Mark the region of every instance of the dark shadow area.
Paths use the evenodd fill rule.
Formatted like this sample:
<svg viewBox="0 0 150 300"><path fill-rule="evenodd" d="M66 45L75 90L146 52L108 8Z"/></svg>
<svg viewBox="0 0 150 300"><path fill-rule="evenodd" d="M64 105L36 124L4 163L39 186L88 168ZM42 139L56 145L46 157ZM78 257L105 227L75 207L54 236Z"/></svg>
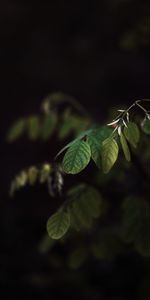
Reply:
<svg viewBox="0 0 150 300"><path fill-rule="evenodd" d="M68 247L61 249L58 245L51 255L39 253L38 246L45 231L45 224L50 214L54 212L60 203L60 199L50 199L46 186L28 187L18 192L12 200L9 196L9 188L12 177L21 169L28 166L52 159L61 147L61 143L57 144L57 139L51 140L45 143L39 141L29 143L25 137L11 145L6 142L6 132L15 119L39 112L42 99L49 93L60 91L77 98L92 116L101 123L105 123L109 109L117 105L123 106L132 103L135 99L150 98L150 5L148 1L121 0L85 1L27 1L7 0L0 3L1 67L1 113L0 117L1 129L1 186L0 209L0 234L1 238L0 257L0 285L1 293L5 295L4 299L10 299L17 296L23 300L32 297L39 299L61 299L124 300L144 300L149 298L138 298L137 290L147 272L145 265L149 258L143 258L138 255L134 251L125 256L119 257L114 261L97 261L93 258L78 270L70 270L60 257L67 258ZM140 182L139 178L133 184L134 190Z"/></svg>

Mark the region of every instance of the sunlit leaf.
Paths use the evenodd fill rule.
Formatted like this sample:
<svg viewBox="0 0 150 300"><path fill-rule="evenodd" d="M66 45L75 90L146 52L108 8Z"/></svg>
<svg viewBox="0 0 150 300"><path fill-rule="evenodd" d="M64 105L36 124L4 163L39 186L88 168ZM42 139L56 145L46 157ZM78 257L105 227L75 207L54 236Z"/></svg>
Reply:
<svg viewBox="0 0 150 300"><path fill-rule="evenodd" d="M51 165L47 163L45 164L43 164L39 175L40 176L39 180L41 184L42 183L46 182L50 174L52 169L51 170Z"/></svg>
<svg viewBox="0 0 150 300"><path fill-rule="evenodd" d="M76 141L67 151L63 159L63 169L65 173L72 174L76 174L80 172L87 166L90 161L91 153L90 147L87 142L82 141L78 140L80 141Z"/></svg>
<svg viewBox="0 0 150 300"><path fill-rule="evenodd" d="M28 176L27 172L23 171L21 173L17 175L16 180L16 187L19 188L25 186L28 181Z"/></svg>
<svg viewBox="0 0 150 300"><path fill-rule="evenodd" d="M77 137L78 138L76 138L72 141L70 142L61 149L57 154L55 158L56 159L66 150L71 146L75 144L76 142L80 140L86 136L91 132L93 131L93 128L92 128L90 129L89 129L80 133Z"/></svg>
<svg viewBox="0 0 150 300"><path fill-rule="evenodd" d="M34 185L36 182L38 178L39 171L38 170L35 166L33 166L29 168L28 171L28 180L30 185Z"/></svg>
<svg viewBox="0 0 150 300"><path fill-rule="evenodd" d="M68 231L70 224L70 217L69 213L64 211L61 208L59 211L54 214L48 219L47 226L47 231L49 236L53 239L59 239L63 236L64 236L67 231Z"/></svg>
<svg viewBox="0 0 150 300"><path fill-rule="evenodd" d="M103 171L105 174L108 173L113 166L116 161L118 157L118 154L119 150L117 142L112 138L108 138L103 142L102 147L102 167Z"/></svg>

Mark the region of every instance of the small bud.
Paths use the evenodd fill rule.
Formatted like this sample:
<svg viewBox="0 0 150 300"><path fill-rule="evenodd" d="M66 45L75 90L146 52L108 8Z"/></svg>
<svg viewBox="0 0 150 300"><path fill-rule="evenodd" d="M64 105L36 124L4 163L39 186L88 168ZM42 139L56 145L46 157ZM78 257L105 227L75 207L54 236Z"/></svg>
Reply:
<svg viewBox="0 0 150 300"><path fill-rule="evenodd" d="M150 120L150 114L148 113L146 113L146 119Z"/></svg>
<svg viewBox="0 0 150 300"><path fill-rule="evenodd" d="M107 124L107 126L110 126L114 125L118 123L120 119L118 119L112 122Z"/></svg>
<svg viewBox="0 0 150 300"><path fill-rule="evenodd" d="M129 121L129 113L128 111L126 115L127 121L128 123Z"/></svg>
<svg viewBox="0 0 150 300"><path fill-rule="evenodd" d="M117 110L117 111L122 113L126 111L124 110L121 109Z"/></svg>
<svg viewBox="0 0 150 300"><path fill-rule="evenodd" d="M125 121L123 119L123 123L126 128L127 126L127 125Z"/></svg>
<svg viewBox="0 0 150 300"><path fill-rule="evenodd" d="M119 126L118 129L118 134L120 137L121 133L121 126Z"/></svg>

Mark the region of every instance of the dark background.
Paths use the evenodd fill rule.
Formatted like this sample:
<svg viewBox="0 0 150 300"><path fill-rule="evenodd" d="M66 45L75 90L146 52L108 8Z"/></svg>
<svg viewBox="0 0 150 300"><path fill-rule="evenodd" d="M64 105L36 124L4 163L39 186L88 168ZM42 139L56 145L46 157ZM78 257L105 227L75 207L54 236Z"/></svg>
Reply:
<svg viewBox="0 0 150 300"><path fill-rule="evenodd" d="M42 190L26 191L18 196L13 200L8 198L8 191L11 178L19 170L23 167L33 163L40 162L54 155L58 149L56 145L52 147L51 143L44 145L37 143L28 143L26 139L9 146L5 141L5 135L12 122L19 117L38 112L41 101L49 92L61 91L76 97L90 111L92 115L100 120L105 119L109 107L118 104L130 103L137 98L150 98L150 28L143 32L139 27L148 22L150 14L150 1L119 0L83 1L15 1L5 0L0 3L1 69L1 114L0 118L1 128L1 198L0 221L1 225L0 284L5 293L6 298L11 299L9 293L17 293L25 300L30 294L44 300L54 292L55 297L59 292L53 283L55 277L61 282L61 274L57 278L55 270L49 274L53 277L50 287L39 289L38 284L28 284L32 273L50 272L44 257L39 256L35 249L40 236L44 230L45 223L49 214L47 208L49 204L46 192ZM106 279L103 286L112 285L112 296L117 295L117 291L127 279L129 275L126 269L126 261L112 270L112 266L103 270L107 279L111 278L108 284ZM123 291L137 285L135 273L140 272L139 260L138 267L127 284L128 288L124 287ZM136 42L132 45L123 42L126 35L131 32L136 32ZM116 274L116 282L123 272L125 278L121 282L112 284L112 277ZM136 268L136 258L130 262L132 271ZM111 291L109 297L103 299L130 299L128 298L111 298ZM66 283L65 296L70 295ZM98 289L98 296L91 296L94 300L101 295Z"/></svg>

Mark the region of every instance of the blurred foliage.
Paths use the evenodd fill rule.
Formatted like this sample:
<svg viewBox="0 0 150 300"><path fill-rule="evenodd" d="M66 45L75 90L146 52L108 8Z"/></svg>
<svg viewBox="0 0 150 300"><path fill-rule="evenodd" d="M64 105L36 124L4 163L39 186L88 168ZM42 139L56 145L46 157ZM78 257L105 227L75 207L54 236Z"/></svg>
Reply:
<svg viewBox="0 0 150 300"><path fill-rule="evenodd" d="M44 234L37 246L39 253L47 257L50 265L56 268L66 267L75 270L96 260L108 262L116 260L120 257L134 252L143 257L150 257L150 208L149 203L150 197L149 190L150 174L149 169L150 159L149 144L150 122L149 111L145 108L143 100L138 100L128 108L117 110L120 115L114 116L114 110L110 111L109 116L113 118L112 122L105 126L95 123L75 100L60 93L48 96L42 103L42 113L38 116L31 116L18 121L13 125L8 134L8 141L13 142L26 132L30 140L40 139L53 141L53 135L62 142L71 138L75 138L62 148L51 163L46 162L37 166L31 166L18 173L12 182L10 192L12 196L18 190L26 185L45 184L47 185L50 198L59 198L61 204L50 216L47 222L47 229L48 235ZM69 174L77 174L83 171L80 176L72 176L73 180L69 181ZM137 114L131 112L137 108ZM142 109L142 115L138 112Z"/></svg>
<svg viewBox="0 0 150 300"><path fill-rule="evenodd" d="M15 142L19 138L25 134L31 141L36 141L34 140L40 139L44 141L49 140L52 135L57 135L58 139L62 140L73 134L74 135L78 135L82 131L87 129L91 124L91 120L86 112L82 106L73 98L69 96L62 93L54 93L43 100L41 107L42 112L38 115L32 115L28 117L21 118L13 124L8 133L7 138L8 142ZM67 107L69 102L69 108Z"/></svg>

